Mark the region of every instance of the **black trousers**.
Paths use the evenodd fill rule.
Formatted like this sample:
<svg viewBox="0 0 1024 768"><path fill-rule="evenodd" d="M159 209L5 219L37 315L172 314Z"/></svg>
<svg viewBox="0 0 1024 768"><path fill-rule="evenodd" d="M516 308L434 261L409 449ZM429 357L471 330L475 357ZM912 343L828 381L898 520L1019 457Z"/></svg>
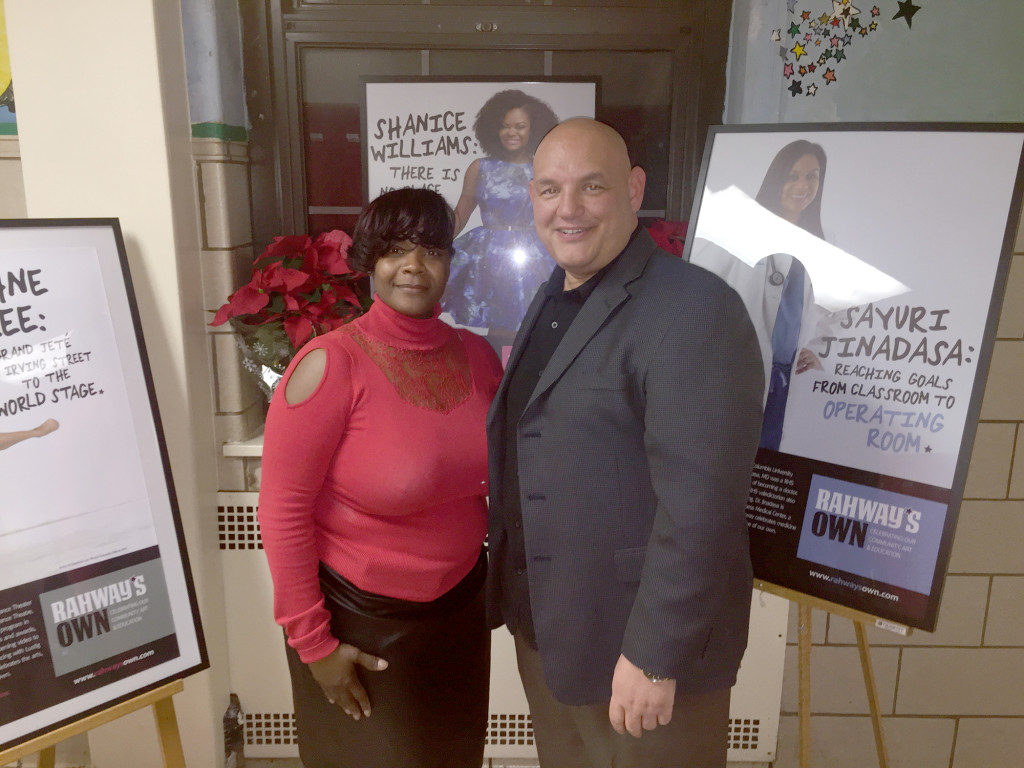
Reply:
<svg viewBox="0 0 1024 768"><path fill-rule="evenodd" d="M339 706L330 704L309 670L291 647L286 647L292 683L300 756L305 768L481 768L487 723L490 656L490 635L485 625L483 589L486 561L482 558L472 572L449 592L431 603L413 603L363 592L332 570L321 565L321 584L331 615L331 632L338 639L387 660L390 666L380 673L357 669L372 705L371 717L353 721Z"/></svg>

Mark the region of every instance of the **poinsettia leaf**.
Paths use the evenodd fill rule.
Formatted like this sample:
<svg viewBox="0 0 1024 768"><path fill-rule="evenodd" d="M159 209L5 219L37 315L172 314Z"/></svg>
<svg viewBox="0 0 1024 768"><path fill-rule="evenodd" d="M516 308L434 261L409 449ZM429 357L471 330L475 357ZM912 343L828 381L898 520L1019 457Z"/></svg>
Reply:
<svg viewBox="0 0 1024 768"><path fill-rule="evenodd" d="M312 242L308 235L297 235L293 236L278 236L268 245L260 256L256 260L257 264L265 259L270 260L293 257L302 255Z"/></svg>
<svg viewBox="0 0 1024 768"><path fill-rule="evenodd" d="M313 326L308 318L299 316L292 316L284 319L283 325L288 337L296 351L300 349L313 334Z"/></svg>

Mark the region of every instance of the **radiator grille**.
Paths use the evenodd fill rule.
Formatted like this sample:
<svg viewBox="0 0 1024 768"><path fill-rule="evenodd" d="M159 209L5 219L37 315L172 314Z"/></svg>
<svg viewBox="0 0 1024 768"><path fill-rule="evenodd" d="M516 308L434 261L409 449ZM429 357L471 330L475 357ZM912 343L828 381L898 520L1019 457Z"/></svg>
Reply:
<svg viewBox="0 0 1024 768"><path fill-rule="evenodd" d="M263 548L256 512L257 508L255 502L248 504L222 505L218 507L218 541L220 550L259 550Z"/></svg>
<svg viewBox="0 0 1024 768"><path fill-rule="evenodd" d="M493 745L518 745L533 746L534 740L532 722L529 714L521 713L492 713L490 716L486 744Z"/></svg>
<svg viewBox="0 0 1024 768"><path fill-rule="evenodd" d="M759 745L760 725L760 719L729 719L729 749L738 750L750 750L757 749Z"/></svg>
<svg viewBox="0 0 1024 768"><path fill-rule="evenodd" d="M297 744L297 732L293 713L245 713L245 743L252 746Z"/></svg>

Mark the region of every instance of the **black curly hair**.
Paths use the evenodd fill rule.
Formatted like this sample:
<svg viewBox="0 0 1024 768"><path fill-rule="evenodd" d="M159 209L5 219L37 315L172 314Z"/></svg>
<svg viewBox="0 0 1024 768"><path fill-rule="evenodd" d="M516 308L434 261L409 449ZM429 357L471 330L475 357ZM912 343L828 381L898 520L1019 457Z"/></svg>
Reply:
<svg viewBox="0 0 1024 768"><path fill-rule="evenodd" d="M530 118L530 131L527 151L532 155L545 134L558 123L558 117L547 103L516 89L498 91L486 101L477 114L473 127L476 138L482 150L489 156L501 159L507 157L508 153L502 145L499 137L499 133L503 119L513 109L522 108Z"/></svg>
<svg viewBox="0 0 1024 768"><path fill-rule="evenodd" d="M419 188L401 188L383 194L370 203L360 216L354 228L353 240L348 253L348 261L352 269L359 272L372 273L377 260L385 253L390 245L396 242L409 241L450 250L454 236L454 214L444 198L436 191Z"/></svg>

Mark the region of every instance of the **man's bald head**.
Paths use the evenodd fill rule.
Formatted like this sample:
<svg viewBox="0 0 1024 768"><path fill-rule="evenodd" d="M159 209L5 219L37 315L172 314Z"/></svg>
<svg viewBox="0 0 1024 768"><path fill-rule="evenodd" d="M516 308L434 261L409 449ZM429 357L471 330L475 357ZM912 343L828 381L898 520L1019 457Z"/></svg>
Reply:
<svg viewBox="0 0 1024 768"><path fill-rule="evenodd" d="M530 186L538 235L552 257L566 272L566 287L571 288L584 282L611 261L623 250L637 224L636 214L642 202L645 180L643 169L631 168L625 142L615 130L603 123L587 118L573 118L557 125L541 141L534 158L534 178Z"/></svg>

